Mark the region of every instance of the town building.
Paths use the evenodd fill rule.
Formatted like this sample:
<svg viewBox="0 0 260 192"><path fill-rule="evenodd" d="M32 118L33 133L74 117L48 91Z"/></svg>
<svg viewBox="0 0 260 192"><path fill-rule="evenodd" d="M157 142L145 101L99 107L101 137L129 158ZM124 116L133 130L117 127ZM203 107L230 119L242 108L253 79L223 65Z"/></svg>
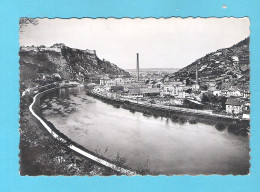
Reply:
<svg viewBox="0 0 260 192"><path fill-rule="evenodd" d="M144 95L142 96L159 96L160 94L160 89L158 88L142 88L140 89L142 94Z"/></svg>
<svg viewBox="0 0 260 192"><path fill-rule="evenodd" d="M249 110L247 111L243 111L242 119L249 120L250 120L250 111Z"/></svg>
<svg viewBox="0 0 260 192"><path fill-rule="evenodd" d="M154 88L163 88L164 86L165 85L161 82L156 82L151 86Z"/></svg>
<svg viewBox="0 0 260 192"><path fill-rule="evenodd" d="M176 96L183 97L183 90L185 86L184 86L182 82L169 82L164 84L162 89L161 90L161 96Z"/></svg>
<svg viewBox="0 0 260 192"><path fill-rule="evenodd" d="M107 76L103 76L100 80L100 85L102 86L108 84L108 83L111 79Z"/></svg>
<svg viewBox="0 0 260 192"><path fill-rule="evenodd" d="M249 99L250 97L250 91L248 90L243 90L242 92L243 98Z"/></svg>
<svg viewBox="0 0 260 192"><path fill-rule="evenodd" d="M221 90L221 95L223 96L227 96L228 90Z"/></svg>
<svg viewBox="0 0 260 192"><path fill-rule="evenodd" d="M226 112L229 114L238 114L242 112L242 104L239 100L235 99L227 99L226 104L225 102L226 108Z"/></svg>
<svg viewBox="0 0 260 192"><path fill-rule="evenodd" d="M164 86L161 92L161 96L168 96L173 95L173 93L174 87L170 85L165 85L167 86Z"/></svg>
<svg viewBox="0 0 260 192"><path fill-rule="evenodd" d="M143 98L144 96L140 88L128 88L128 92L121 95L123 96L121 97L134 99L139 98Z"/></svg>
<svg viewBox="0 0 260 192"><path fill-rule="evenodd" d="M95 86L93 89L93 90L95 93L99 93L104 91L104 88L103 88L99 86Z"/></svg>
<svg viewBox="0 0 260 192"><path fill-rule="evenodd" d="M114 92L123 91L124 91L124 87L120 85L115 85L117 86L112 86L110 87L110 91Z"/></svg>
<svg viewBox="0 0 260 192"><path fill-rule="evenodd" d="M193 84L191 88L193 89L191 90L199 90L200 89L200 85L196 83L197 84Z"/></svg>
<svg viewBox="0 0 260 192"><path fill-rule="evenodd" d="M228 89L227 96L229 97L233 96L234 97L240 97L241 95L241 94L240 90L236 87L230 87L232 88Z"/></svg>
<svg viewBox="0 0 260 192"><path fill-rule="evenodd" d="M213 91L213 95L216 96L221 96L221 90L217 90L217 89Z"/></svg>

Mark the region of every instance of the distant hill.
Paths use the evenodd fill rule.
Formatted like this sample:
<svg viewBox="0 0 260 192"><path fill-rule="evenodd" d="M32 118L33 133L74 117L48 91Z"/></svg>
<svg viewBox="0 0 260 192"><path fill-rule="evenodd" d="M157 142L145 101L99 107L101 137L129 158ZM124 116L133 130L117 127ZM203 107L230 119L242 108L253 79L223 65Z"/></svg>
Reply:
<svg viewBox="0 0 260 192"><path fill-rule="evenodd" d="M129 76L130 74L109 61L99 59L95 51L89 50L84 50L76 49L68 47L63 44L56 44L50 47L41 46L37 47L32 46L30 47L21 47L19 52L20 60L20 77L21 81L34 81L46 77L46 76L50 78L59 76L64 79L74 79L80 80L103 75L105 74L117 76L120 75Z"/></svg>
<svg viewBox="0 0 260 192"><path fill-rule="evenodd" d="M242 79L245 81L249 81L249 74L250 70L249 65L249 42L250 40L249 37L245 39L229 48L220 49L201 58L197 60L191 64L181 69L173 74L172 78L178 78L183 79L188 78L195 79L196 64L198 68L198 73L199 79L203 80L207 79L209 80L221 77L228 75L234 80L238 79Z"/></svg>
<svg viewBox="0 0 260 192"><path fill-rule="evenodd" d="M173 73L179 70L179 68L140 68L140 72L166 72ZM124 70L130 73L135 73L136 71L136 69L126 69Z"/></svg>

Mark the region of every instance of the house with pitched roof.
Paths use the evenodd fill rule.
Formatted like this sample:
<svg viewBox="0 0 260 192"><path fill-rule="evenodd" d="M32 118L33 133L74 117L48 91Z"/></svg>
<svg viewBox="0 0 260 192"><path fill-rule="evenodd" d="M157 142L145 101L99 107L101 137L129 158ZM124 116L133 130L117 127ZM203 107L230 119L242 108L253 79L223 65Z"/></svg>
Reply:
<svg viewBox="0 0 260 192"><path fill-rule="evenodd" d="M239 100L235 99L227 99L226 104L225 102L226 108L226 112L229 114L238 114L242 112L242 104Z"/></svg>
<svg viewBox="0 0 260 192"><path fill-rule="evenodd" d="M140 89L142 94L144 95L142 96L159 96L160 94L160 89L158 88L142 88Z"/></svg>
<svg viewBox="0 0 260 192"><path fill-rule="evenodd" d="M136 88L129 88L127 89L127 93L122 95L122 97L126 98L130 98L134 99L136 98L140 98L144 97L144 95L140 88L138 87Z"/></svg>

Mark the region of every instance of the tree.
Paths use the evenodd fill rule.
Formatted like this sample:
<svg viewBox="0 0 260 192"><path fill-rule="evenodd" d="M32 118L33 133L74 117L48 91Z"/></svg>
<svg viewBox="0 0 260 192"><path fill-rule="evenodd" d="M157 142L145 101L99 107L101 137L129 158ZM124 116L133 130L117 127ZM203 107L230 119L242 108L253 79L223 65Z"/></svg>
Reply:
<svg viewBox="0 0 260 192"><path fill-rule="evenodd" d="M202 90L206 90L204 91L208 90L208 86L206 85L201 85L200 88Z"/></svg>
<svg viewBox="0 0 260 192"><path fill-rule="evenodd" d="M188 77L186 80L186 86L190 85L190 79Z"/></svg>
<svg viewBox="0 0 260 192"><path fill-rule="evenodd" d="M19 29L20 34L22 34L24 32L24 28L28 26L28 25L32 25L35 26L39 24L37 23L39 23L37 19L33 19L24 17L22 18L20 18L19 25L20 28Z"/></svg>
<svg viewBox="0 0 260 192"><path fill-rule="evenodd" d="M188 89L186 92L190 94L192 91L192 89Z"/></svg>
<svg viewBox="0 0 260 192"><path fill-rule="evenodd" d="M227 98L223 96L219 98L221 99L220 100L222 108L223 109L225 109L226 105L225 104L227 100Z"/></svg>
<svg viewBox="0 0 260 192"><path fill-rule="evenodd" d="M207 97L209 96L204 93L202 96L202 103L206 103L210 101L209 97Z"/></svg>

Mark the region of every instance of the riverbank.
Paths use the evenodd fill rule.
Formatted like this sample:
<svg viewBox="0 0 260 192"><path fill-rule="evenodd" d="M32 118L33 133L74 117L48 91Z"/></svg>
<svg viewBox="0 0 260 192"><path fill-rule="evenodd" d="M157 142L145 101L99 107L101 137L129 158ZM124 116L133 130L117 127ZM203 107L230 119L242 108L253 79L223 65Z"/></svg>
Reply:
<svg viewBox="0 0 260 192"><path fill-rule="evenodd" d="M146 105L139 103L129 101L125 100L115 99L104 96L100 94L94 93L88 89L87 95L91 96L110 104L117 108L121 107L125 109L129 110L134 113L135 111L142 112L144 115L149 116L160 117L164 117L168 118L174 122L184 123L188 122L192 124L199 122L215 126L219 130L223 130L227 128L229 132L238 135L246 136L249 134L250 126L248 120L242 120L226 116L216 115L214 114L210 115L206 113L201 113L197 109L195 113L193 110L187 109L185 110L181 108L175 107L168 108L168 107L163 108L155 105Z"/></svg>
<svg viewBox="0 0 260 192"><path fill-rule="evenodd" d="M46 115L46 118L54 124L56 128L73 140L88 149L95 152L97 148L102 152L106 151L103 156L112 160L117 153L122 157L127 158L126 166L135 170L143 170L144 167L148 167L150 175L195 174L248 174L248 156L249 152L248 143L249 137L245 137L228 133L227 128L221 131L221 126L217 128L214 126L198 122L193 123L187 122L182 123L178 121L174 122L167 118L124 109L123 106L116 103L107 103L85 94L86 89L78 88L73 89L57 91L45 99L44 103L52 103L53 105L48 106L47 111L50 115ZM68 104L60 104L60 101L64 101L64 98L68 98L69 102L76 105L76 110L69 114L66 111ZM58 115L55 110L49 111L56 108L60 110Z"/></svg>
<svg viewBox="0 0 260 192"><path fill-rule="evenodd" d="M111 169L101 165L94 161L90 160L74 151L69 148L70 142L64 143L53 138L43 126L36 121L34 117L31 117L38 125L31 129L27 130L28 131L37 130L31 134L29 139L26 139L26 142L30 141L30 145L36 145L36 147L29 147L22 150L28 152L23 154L23 166L28 169L21 171L21 175L116 175L114 174L120 175L119 173L114 171ZM152 116L156 118L161 116L162 111L154 110L154 109L138 107L134 105L129 105L126 103L119 103L115 101L102 100L103 102L108 103L114 106L114 108L125 108L123 109L114 109L117 110L132 111L132 113L143 110L142 113L148 116ZM199 121L185 114L175 114L171 116L172 120L184 125L195 124ZM45 119L39 104L44 105L51 102L47 101L43 103L40 100L44 98L42 97L37 99L37 101L34 110L46 123L52 130L56 129L51 122L49 122ZM58 104L57 97L60 93L56 88L56 98L54 103ZM142 175L151 174L148 169L146 172L138 172ZM215 129L224 130L222 125L218 125ZM67 110L71 111L74 108L68 107L63 107ZM189 135L192 130L180 135ZM45 96L53 97L49 91ZM164 113L170 119L171 113ZM81 148L75 143L71 143L80 149L85 150ZM85 148L88 148L89 139L87 141ZM44 147L40 146L39 145L39 140L43 142L40 145L44 145ZM81 94L85 94L85 90L81 90ZM75 93L71 92L72 97L75 97ZM60 100L64 101L64 97L62 95ZM28 103L32 103L32 96ZM64 134L62 138L68 139ZM75 102L75 100L71 100L71 104ZM139 130L146 127L147 126L142 126ZM79 141L75 137L73 141ZM32 125L32 121L27 125ZM58 105L56 109L61 108ZM174 133L174 131L170 131L169 133ZM189 124L185 122L189 120ZM81 128L85 126L77 126ZM101 153L98 157L102 157ZM118 127L121 127L117 122ZM223 127L227 129L226 125ZM82 99L83 95L79 98ZM134 106L133 108L128 108L130 107ZM99 109L103 109L101 106ZM65 112L69 114L71 112ZM44 161L44 164L40 163ZM29 170L31 174L28 174ZM66 92L64 88L64 92ZM84 109L86 109L85 105ZM55 131L55 133L59 133ZM166 148L164 147L160 149Z"/></svg>
<svg viewBox="0 0 260 192"><path fill-rule="evenodd" d="M71 140L61 133L49 122L42 116L39 106L42 93L33 97L29 96L21 98L20 109L20 174L23 175L105 175L121 175L121 173L90 159L85 157L85 153L92 154L87 150L73 142ZM31 108L37 116L41 118L52 131L60 137L58 140L48 133L45 127L31 115L28 109L31 102L34 102Z"/></svg>

